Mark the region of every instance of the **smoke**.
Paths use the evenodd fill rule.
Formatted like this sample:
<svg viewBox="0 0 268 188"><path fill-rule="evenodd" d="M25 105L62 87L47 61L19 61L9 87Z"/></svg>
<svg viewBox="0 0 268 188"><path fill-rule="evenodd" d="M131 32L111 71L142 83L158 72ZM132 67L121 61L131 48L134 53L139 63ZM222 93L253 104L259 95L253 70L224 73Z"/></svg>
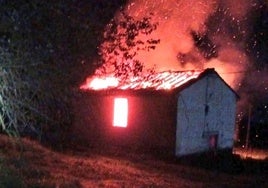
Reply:
<svg viewBox="0 0 268 188"><path fill-rule="evenodd" d="M187 70L196 69L215 68L218 73L222 76L225 81L236 90L244 76L243 72L247 71L251 66L245 48L247 40L251 31L250 26L250 18L248 15L251 10L257 6L259 6L256 0L190 0L161 0L157 1L153 0L130 0L124 9L128 14L136 19L140 19L153 13L152 21L158 23L158 27L148 38L160 39L160 44L157 45L155 50L147 51L139 51L136 58L145 64L147 68L155 67L156 71L173 70Z"/></svg>

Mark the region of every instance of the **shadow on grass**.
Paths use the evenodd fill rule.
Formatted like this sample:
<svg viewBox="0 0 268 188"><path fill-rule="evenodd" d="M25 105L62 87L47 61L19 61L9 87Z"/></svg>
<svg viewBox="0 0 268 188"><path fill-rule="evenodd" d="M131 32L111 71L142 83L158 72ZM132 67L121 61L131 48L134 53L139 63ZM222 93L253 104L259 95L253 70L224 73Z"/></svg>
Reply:
<svg viewBox="0 0 268 188"><path fill-rule="evenodd" d="M268 174L268 160L260 160L246 159L242 159L237 155L232 154L232 150L221 150L223 151L219 151L216 153L210 152L202 153L186 156L181 157L176 160L178 163L186 165L198 167L210 170L222 172L230 174L251 174L258 175Z"/></svg>
<svg viewBox="0 0 268 188"><path fill-rule="evenodd" d="M231 150L221 150L216 152L207 152L194 154L181 157L176 157L169 149L159 148L150 148L152 149L144 148L133 148L118 146L102 146L98 147L92 147L90 151L96 152L102 155L105 155L109 157L124 158L133 162L145 163L149 160L150 161L154 160L158 161L162 161L169 164L178 165L182 165L199 168L212 171L220 172L237 175L241 174L256 175L263 175L268 174L268 160L241 159L238 155L233 154Z"/></svg>
<svg viewBox="0 0 268 188"><path fill-rule="evenodd" d="M268 160L241 159L238 155L234 155L231 150L220 150L216 152L207 152L195 154L184 156L179 158L174 155L172 149L160 148L149 148L145 146L141 147L116 145L108 144L104 142L96 142L89 144L85 144L85 142L77 141L72 143L70 142L65 143L61 150L53 148L60 152L66 153L70 153L70 150L73 155L85 155L90 156L91 154L95 154L109 157L119 159L125 159L134 162L138 162L141 164L146 164L150 161L162 161L169 164L176 165L182 165L199 168L215 172L221 172L229 174L241 174L258 175L268 174Z"/></svg>

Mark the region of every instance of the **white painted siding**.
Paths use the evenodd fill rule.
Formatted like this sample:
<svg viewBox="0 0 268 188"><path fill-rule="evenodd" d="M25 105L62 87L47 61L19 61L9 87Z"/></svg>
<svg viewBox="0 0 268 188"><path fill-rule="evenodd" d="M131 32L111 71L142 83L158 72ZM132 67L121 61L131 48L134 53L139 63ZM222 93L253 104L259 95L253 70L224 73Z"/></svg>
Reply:
<svg viewBox="0 0 268 188"><path fill-rule="evenodd" d="M234 130L235 122L236 98L235 94L230 89L216 74L208 74L207 76L197 81L197 82L183 90L178 96L176 142L176 155L178 156L209 150L209 134L218 134L218 148L231 148L233 145Z"/></svg>

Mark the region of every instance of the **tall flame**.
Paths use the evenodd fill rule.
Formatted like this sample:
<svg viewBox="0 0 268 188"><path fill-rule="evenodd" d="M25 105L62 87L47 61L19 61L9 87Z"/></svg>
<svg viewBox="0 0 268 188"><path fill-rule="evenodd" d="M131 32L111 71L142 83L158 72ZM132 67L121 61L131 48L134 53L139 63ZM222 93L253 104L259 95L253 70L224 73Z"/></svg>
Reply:
<svg viewBox="0 0 268 188"><path fill-rule="evenodd" d="M136 59L144 63L148 69L156 65L156 71L158 72L170 70L174 71L183 70L191 70L211 68L215 68L217 72L221 75L226 82L234 88L236 88L243 77L243 74L230 74L233 72L243 72L249 67L248 58L244 49L246 45L247 32L248 28L246 14L249 12L252 5L252 0L240 0L234 1L228 0L224 1L218 0L161 0L157 1L153 0L130 0L124 9L128 14L136 19L140 19L147 16L151 13L153 13L152 21L159 24L157 28L150 36L138 36L143 41L151 38L160 39L161 43L157 45L155 50L147 51L138 51ZM197 34L196 38L193 37L193 33ZM120 19L119 14L116 19Z"/></svg>
<svg viewBox="0 0 268 188"><path fill-rule="evenodd" d="M148 70L153 67L156 72L170 71L203 70L207 68L214 68L227 83L234 89L238 89L242 79L244 78L244 74L251 65L246 51L247 41L251 29L249 12L258 6L257 0L223 0L161 0L157 1L153 0L130 0L124 8L125 12L135 19L140 20L145 17L151 17L151 21L158 24L157 28L149 35L139 35L136 41L145 41L148 39L160 39L160 43L156 45L155 50L145 51L139 50L136 54L135 59L143 63ZM103 75L99 77L90 78L81 88L85 88L100 89L118 86L120 81L116 78L110 75ZM119 13L115 15L116 21L122 19ZM106 46L104 41L100 48L105 51ZM143 87L151 84L143 81ZM168 88L173 87L166 84L164 88ZM109 63L105 63L108 68ZM122 57L116 57L115 55L115 59Z"/></svg>

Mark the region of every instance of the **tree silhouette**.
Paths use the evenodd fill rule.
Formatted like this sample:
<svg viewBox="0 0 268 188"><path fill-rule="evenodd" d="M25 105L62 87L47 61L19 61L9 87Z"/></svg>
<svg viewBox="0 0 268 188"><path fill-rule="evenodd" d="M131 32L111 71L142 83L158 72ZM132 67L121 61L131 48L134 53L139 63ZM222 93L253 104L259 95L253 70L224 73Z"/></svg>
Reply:
<svg viewBox="0 0 268 188"><path fill-rule="evenodd" d="M140 50L145 50L149 51L155 49L157 44L160 42L160 39L153 39L148 37L157 27L158 23L152 23L152 14L139 20L136 20L121 9L119 17L118 18L112 19L105 29L103 37L103 42L99 48L99 54L101 57L101 61L102 66L98 69L97 73L104 74L108 74L112 73L121 80L126 80L134 76L139 76L144 70L144 63L136 59L136 56Z"/></svg>

